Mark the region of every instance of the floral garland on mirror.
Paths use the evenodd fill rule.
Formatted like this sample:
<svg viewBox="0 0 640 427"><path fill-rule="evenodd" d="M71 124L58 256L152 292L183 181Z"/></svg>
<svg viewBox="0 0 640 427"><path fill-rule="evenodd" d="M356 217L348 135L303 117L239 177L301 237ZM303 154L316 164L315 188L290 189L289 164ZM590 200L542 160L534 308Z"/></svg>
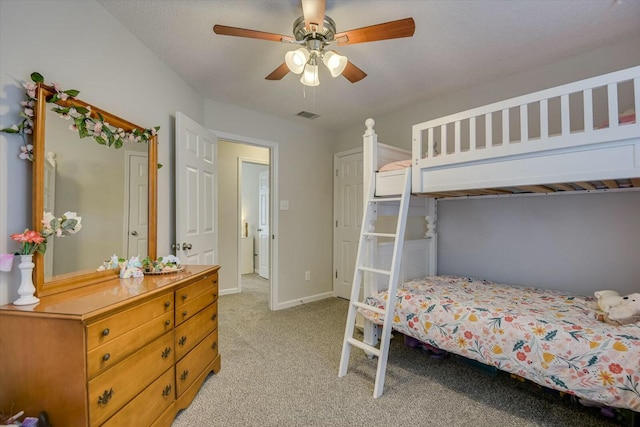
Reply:
<svg viewBox="0 0 640 427"><path fill-rule="evenodd" d="M90 105L86 107L72 104L68 106L56 106L51 109L62 118L74 121L68 128L78 132L80 138L91 137L99 144L118 149L122 147L124 142L147 143L157 133L161 126L141 130L137 128L130 132L113 126L106 122L101 114L97 113L97 117L93 117ZM19 124L6 128L0 129L0 132L20 135L24 141L19 156L22 159L33 161L33 145L27 142L27 135L31 135L33 131L34 108L37 100L36 95L37 83L44 83L44 76L34 71L31 75L31 81L23 84L26 90L26 100L19 104L24 108L18 115L23 119ZM48 104L75 98L80 92L74 89L63 90L58 83L53 83L55 93L51 98L46 100Z"/></svg>

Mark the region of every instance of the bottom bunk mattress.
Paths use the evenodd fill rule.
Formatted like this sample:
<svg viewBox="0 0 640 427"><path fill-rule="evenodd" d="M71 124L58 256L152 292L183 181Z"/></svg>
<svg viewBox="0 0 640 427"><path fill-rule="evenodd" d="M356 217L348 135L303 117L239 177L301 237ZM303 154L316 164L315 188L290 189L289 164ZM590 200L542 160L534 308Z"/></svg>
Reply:
<svg viewBox="0 0 640 427"><path fill-rule="evenodd" d="M608 406L640 411L640 323L621 326L614 326L598 320L595 299L557 291L499 284L484 280L452 276L435 276L399 285L394 302L393 329L436 347L523 377L542 385ZM385 308L388 300L387 292L381 292L368 297L365 302L369 305ZM382 324L382 316L366 309L361 311L365 318L377 324Z"/></svg>

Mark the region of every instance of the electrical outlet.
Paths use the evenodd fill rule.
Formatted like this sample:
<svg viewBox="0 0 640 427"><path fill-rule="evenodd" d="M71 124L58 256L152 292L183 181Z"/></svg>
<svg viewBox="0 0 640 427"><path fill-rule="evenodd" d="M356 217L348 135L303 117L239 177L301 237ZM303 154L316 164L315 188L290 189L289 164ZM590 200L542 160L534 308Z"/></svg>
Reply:
<svg viewBox="0 0 640 427"><path fill-rule="evenodd" d="M311 280L311 276L310 271L306 271L305 274L305 281L309 281Z"/></svg>

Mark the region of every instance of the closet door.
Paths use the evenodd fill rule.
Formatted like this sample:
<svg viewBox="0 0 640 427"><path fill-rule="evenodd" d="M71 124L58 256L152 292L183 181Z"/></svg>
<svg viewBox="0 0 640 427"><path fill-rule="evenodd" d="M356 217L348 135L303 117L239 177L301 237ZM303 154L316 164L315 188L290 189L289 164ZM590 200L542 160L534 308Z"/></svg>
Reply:
<svg viewBox="0 0 640 427"><path fill-rule="evenodd" d="M362 208L363 198L363 161L362 148L334 154L334 265L333 284L334 294L339 297L349 299L351 291L363 212Z"/></svg>

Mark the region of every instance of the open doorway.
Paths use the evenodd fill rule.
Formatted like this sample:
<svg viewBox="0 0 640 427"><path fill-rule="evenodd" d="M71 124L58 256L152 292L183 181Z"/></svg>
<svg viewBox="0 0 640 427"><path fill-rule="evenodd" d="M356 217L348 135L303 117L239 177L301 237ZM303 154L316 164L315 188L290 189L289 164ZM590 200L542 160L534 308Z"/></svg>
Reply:
<svg viewBox="0 0 640 427"><path fill-rule="evenodd" d="M224 274L225 288L220 294L248 292L259 292L265 294L266 300L273 302L274 275L272 270L274 249L272 237L274 233L272 207L274 181L273 162L273 147L233 140L229 140L219 135L218 150L219 180L219 222L221 274Z"/></svg>

